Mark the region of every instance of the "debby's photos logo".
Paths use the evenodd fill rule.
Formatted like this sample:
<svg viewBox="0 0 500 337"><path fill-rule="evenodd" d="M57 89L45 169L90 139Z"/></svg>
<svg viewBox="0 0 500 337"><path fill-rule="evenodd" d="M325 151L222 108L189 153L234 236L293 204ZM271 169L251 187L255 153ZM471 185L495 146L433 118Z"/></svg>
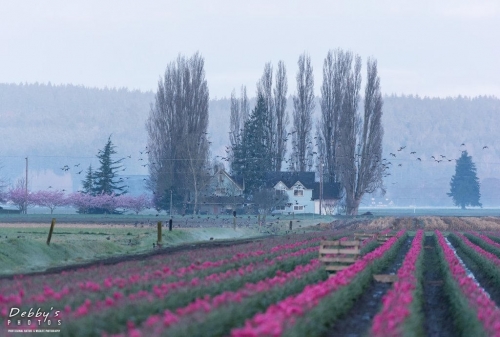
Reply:
<svg viewBox="0 0 500 337"><path fill-rule="evenodd" d="M61 326L62 322L60 318L61 310L56 310L52 307L47 311L42 308L29 308L29 310L23 310L20 308L12 307L9 312L7 320L7 327L14 328L18 327L39 328L44 328Z"/></svg>

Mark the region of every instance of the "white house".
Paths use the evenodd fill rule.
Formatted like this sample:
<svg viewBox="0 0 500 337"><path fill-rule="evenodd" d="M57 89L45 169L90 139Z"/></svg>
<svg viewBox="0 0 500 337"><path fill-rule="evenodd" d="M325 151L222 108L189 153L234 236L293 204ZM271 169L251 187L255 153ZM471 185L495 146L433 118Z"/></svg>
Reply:
<svg viewBox="0 0 500 337"><path fill-rule="evenodd" d="M315 172L269 172L267 175L267 186L275 189L277 194L282 194L286 193L288 196L288 204L275 207L274 213L320 213L320 183L315 181ZM331 214L335 205L339 198L339 183L323 183L323 194L321 200L321 214Z"/></svg>
<svg viewBox="0 0 500 337"><path fill-rule="evenodd" d="M267 177L267 186L275 189L277 194L282 194L286 193L288 196L288 202L286 205L276 206L274 212L285 213L314 213L314 202L312 198L313 193L315 176L314 172L268 172Z"/></svg>

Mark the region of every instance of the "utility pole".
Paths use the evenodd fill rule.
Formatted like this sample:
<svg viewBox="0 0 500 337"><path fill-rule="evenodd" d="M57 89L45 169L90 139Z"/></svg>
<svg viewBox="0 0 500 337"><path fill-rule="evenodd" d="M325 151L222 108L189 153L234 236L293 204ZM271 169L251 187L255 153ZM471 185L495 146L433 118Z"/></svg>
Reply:
<svg viewBox="0 0 500 337"><path fill-rule="evenodd" d="M27 209L28 199L27 201L28 195L28 157L25 158L26 162L26 168L25 172L26 176L25 181L25 191L24 208L24 213L27 214Z"/></svg>
<svg viewBox="0 0 500 337"><path fill-rule="evenodd" d="M320 166L320 184L319 199L320 197L319 204L319 215L322 215L322 208L323 190L323 159L321 159Z"/></svg>
<svg viewBox="0 0 500 337"><path fill-rule="evenodd" d="M173 193L171 188L171 193L169 194L171 194L170 198L171 196L170 201L170 217L172 220L172 197Z"/></svg>

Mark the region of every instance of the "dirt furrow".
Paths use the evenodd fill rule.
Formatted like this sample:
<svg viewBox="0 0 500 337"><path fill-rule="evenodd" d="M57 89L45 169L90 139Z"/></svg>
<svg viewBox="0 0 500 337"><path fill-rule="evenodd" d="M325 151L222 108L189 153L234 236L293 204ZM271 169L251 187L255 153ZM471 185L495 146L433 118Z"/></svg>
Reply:
<svg viewBox="0 0 500 337"><path fill-rule="evenodd" d="M443 289L443 272L440 267L439 258L437 251L437 242L435 236L426 236L424 242L424 272L423 293L424 297L423 304L423 310L425 317L425 330L427 336L445 337L450 336L450 337L457 336L454 326L452 314L448 299Z"/></svg>
<svg viewBox="0 0 500 337"><path fill-rule="evenodd" d="M360 298L354 303L352 308L342 317L339 319L325 336L332 337L350 337L365 336L371 326L373 318L381 308L381 300L384 295L391 287L391 283L384 283L372 281ZM401 266L404 259L407 253L410 248L413 237L408 237L405 242L401 247L396 257L393 262L381 271L381 274L387 274L396 273Z"/></svg>

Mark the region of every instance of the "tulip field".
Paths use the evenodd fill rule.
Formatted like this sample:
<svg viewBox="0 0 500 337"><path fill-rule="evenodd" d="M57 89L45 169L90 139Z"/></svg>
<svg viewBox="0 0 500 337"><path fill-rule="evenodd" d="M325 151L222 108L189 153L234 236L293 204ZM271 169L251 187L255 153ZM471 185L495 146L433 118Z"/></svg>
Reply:
<svg viewBox="0 0 500 337"><path fill-rule="evenodd" d="M491 219L422 217L417 219L378 218L362 223L353 221L352 226L326 226L302 233L256 238L244 243L187 249L109 265L97 264L64 272L14 276L0 279L0 336L17 335L22 332L32 332L39 336L126 336L130 337L179 336L229 336L233 337L268 336L500 336L500 221ZM361 234L374 234L361 239L359 258L345 269L329 274L318 258L319 246L323 240L353 240ZM392 282L376 282L374 275L390 275Z"/></svg>

